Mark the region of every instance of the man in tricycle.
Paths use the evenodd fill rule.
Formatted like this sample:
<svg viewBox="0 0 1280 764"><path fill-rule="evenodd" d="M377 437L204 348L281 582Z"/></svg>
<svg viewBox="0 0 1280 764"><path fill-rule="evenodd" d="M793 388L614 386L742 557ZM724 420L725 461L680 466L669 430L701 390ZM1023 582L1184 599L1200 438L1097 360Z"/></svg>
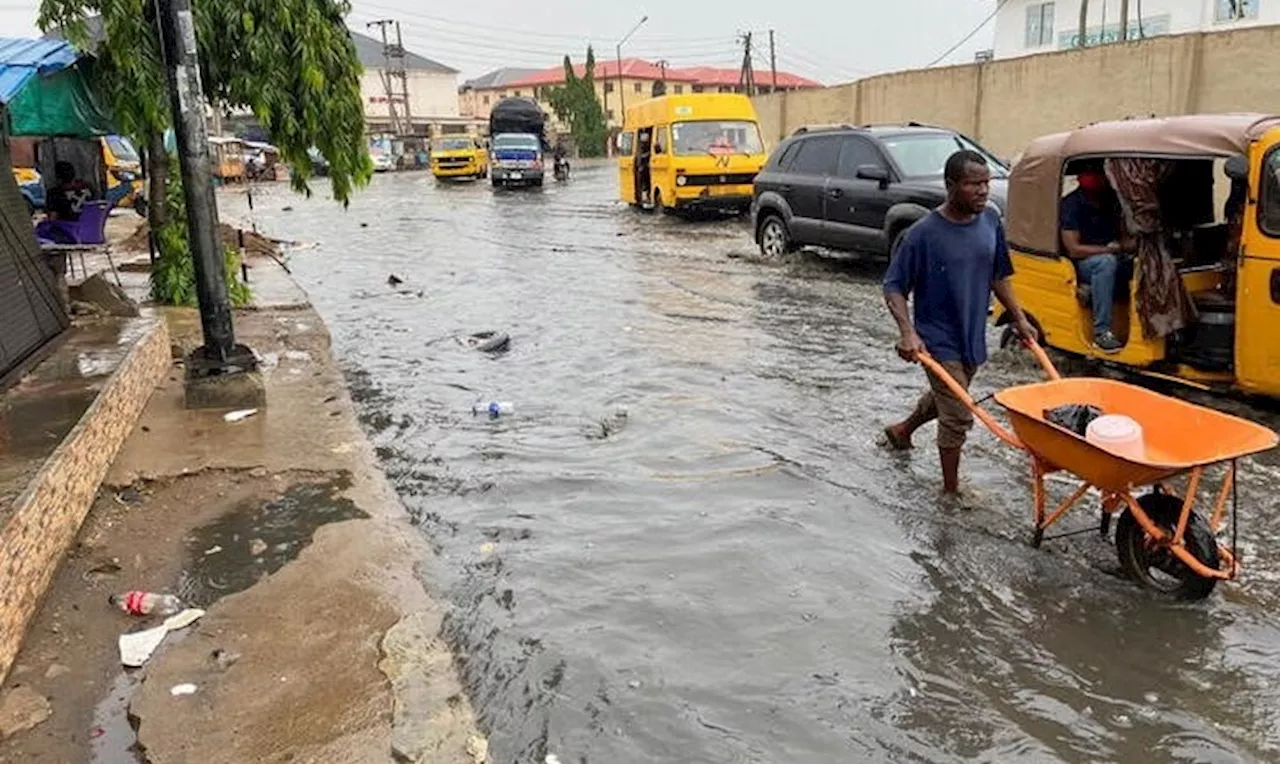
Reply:
<svg viewBox="0 0 1280 764"><path fill-rule="evenodd" d="M927 351L965 390L987 358L986 323L992 292L1012 316L1016 330L1025 338L1035 335L1017 303L1009 281L1013 271L999 212L987 206L991 173L983 155L968 150L953 153L945 165L946 202L913 226L889 266L884 282L885 300L901 334L896 349L902 359L914 363ZM927 371L930 389L921 396L913 412L904 420L885 429L888 446L902 450L911 448L912 433L931 420L938 419L937 439L945 493L958 494L961 449L973 424L973 413L937 375ZM907 309L910 297L914 310Z"/></svg>

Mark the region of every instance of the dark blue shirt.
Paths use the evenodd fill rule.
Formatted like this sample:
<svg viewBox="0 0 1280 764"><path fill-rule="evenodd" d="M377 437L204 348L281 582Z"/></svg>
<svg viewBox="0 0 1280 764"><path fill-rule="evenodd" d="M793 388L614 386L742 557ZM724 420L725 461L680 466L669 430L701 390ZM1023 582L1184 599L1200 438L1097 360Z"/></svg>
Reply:
<svg viewBox="0 0 1280 764"><path fill-rule="evenodd" d="M994 283L1012 276L1013 270L1000 217L993 207L988 207L970 223L956 224L935 211L912 226L890 265L884 281L884 292L894 292L913 298L915 329L931 355L938 361L957 361L976 367L987 360L986 323Z"/></svg>
<svg viewBox="0 0 1280 764"><path fill-rule="evenodd" d="M1061 230L1066 231L1074 231L1079 234L1081 244L1099 246L1103 246L1119 240L1119 221L1121 213L1118 202L1109 194L1097 204L1091 204L1081 189L1077 189L1064 197L1061 203Z"/></svg>

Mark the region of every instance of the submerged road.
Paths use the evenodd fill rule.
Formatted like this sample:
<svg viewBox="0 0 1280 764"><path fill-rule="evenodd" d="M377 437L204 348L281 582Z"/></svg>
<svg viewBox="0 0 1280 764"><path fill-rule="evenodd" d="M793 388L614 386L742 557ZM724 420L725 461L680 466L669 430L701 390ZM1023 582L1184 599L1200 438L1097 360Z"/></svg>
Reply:
<svg viewBox="0 0 1280 764"><path fill-rule="evenodd" d="M346 212L320 194L305 202L278 188L257 196L256 223L270 234L320 243L290 263L330 327L367 429L413 518L440 553L424 564L423 579L454 607L446 627L498 764L540 762L550 753L566 764L652 762L1223 762L1280 760L1280 529L1275 458L1248 461L1242 471L1244 578L1197 604L1169 604L1120 577L1113 546L1093 533L1031 549L1029 471L1021 455L976 431L965 467L982 507L960 512L940 502L931 427L912 456L892 455L875 445L882 424L907 412L923 384L920 371L895 359L894 329L880 298L882 264L798 256L784 264L761 263L741 221L695 223L638 214L616 204L613 168L578 167L572 182L529 193L494 193L487 184L440 186L423 174L380 175ZM1019 356L999 353L975 383L980 394L1035 378L1036 369ZM489 358L456 339L481 329L510 332L510 353ZM495 421L470 413L477 399L512 402L515 414ZM224 216L246 217L244 197L227 197ZM1275 415L1216 401L1276 427ZM1096 515L1084 513L1065 529L1096 526Z"/></svg>

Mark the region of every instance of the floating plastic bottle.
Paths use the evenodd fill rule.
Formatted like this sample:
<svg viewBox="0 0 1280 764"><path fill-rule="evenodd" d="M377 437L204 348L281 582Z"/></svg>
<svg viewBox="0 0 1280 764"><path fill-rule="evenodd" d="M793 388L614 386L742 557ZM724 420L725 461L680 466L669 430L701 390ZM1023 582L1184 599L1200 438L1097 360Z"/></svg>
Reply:
<svg viewBox="0 0 1280 764"><path fill-rule="evenodd" d="M487 414L492 419L496 419L500 417L509 415L514 412L514 408L512 404L507 402L478 402L473 405L473 415Z"/></svg>
<svg viewBox="0 0 1280 764"><path fill-rule="evenodd" d="M170 594L162 594L139 591L131 591L123 594L113 595L109 599L111 604L132 615L153 615L168 616L173 615L183 610L183 604L179 598Z"/></svg>

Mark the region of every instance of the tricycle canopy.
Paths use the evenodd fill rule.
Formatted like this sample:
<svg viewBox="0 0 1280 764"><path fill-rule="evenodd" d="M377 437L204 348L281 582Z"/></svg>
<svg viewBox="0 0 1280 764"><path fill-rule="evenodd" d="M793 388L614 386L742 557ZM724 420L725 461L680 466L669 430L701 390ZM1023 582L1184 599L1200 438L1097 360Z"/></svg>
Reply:
<svg viewBox="0 0 1280 764"><path fill-rule="evenodd" d="M1183 157L1228 157L1247 153L1251 143L1273 127L1280 127L1280 117L1261 114L1216 114L1100 122L1074 130L1040 137L1030 143L1011 173L1006 226L1009 243L1021 251L1050 254L1059 251L1058 208L1061 199L1062 177L1066 162L1077 158L1116 156Z"/></svg>

